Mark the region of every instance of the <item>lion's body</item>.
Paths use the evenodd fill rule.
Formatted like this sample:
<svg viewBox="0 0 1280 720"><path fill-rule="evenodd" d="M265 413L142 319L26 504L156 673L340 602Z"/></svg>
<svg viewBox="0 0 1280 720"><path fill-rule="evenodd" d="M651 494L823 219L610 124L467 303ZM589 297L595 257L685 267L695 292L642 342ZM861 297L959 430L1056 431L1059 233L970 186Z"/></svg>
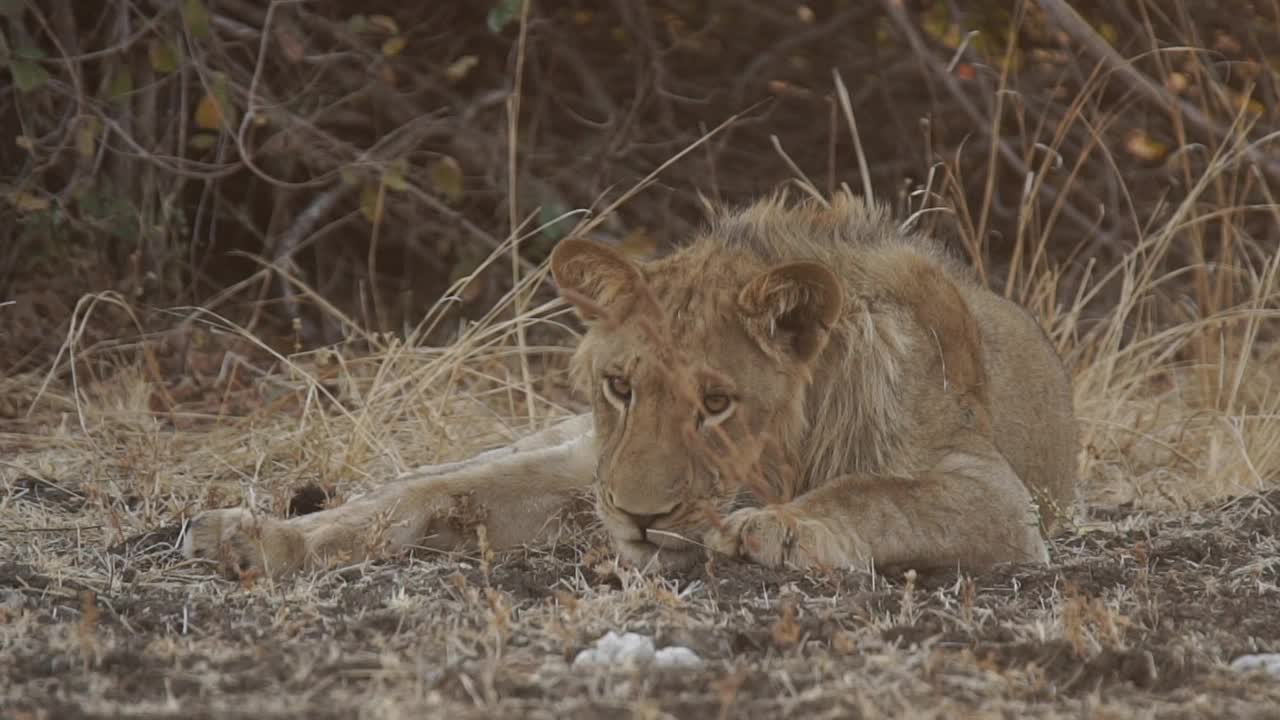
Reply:
<svg viewBox="0 0 1280 720"><path fill-rule="evenodd" d="M814 431L800 434L793 449L801 461L804 491L840 474L856 473L905 478L935 463L936 438L953 436L962 425L959 406L986 407L995 443L1027 485L1065 509L1074 500L1076 436L1068 375L1042 329L1022 308L977 284L970 270L953 259L933 239L901 233L883 210L841 194L831 210L811 205L790 208L781 200L767 200L728 216L688 248L658 263L649 273L670 286L694 286L707 283L708 269L736 252L754 257L737 263L739 281L765 267L793 260L814 260L830 268L840 280L846 301L807 392L805 425Z"/></svg>
<svg viewBox="0 0 1280 720"><path fill-rule="evenodd" d="M1076 472L1076 434L1068 376L1042 329L1022 308L987 291L931 240L901 233L884 212L842 194L829 206L768 200L718 218L711 229L674 254L641 267L584 241L566 241L552 259L557 281L589 322L573 368L580 387L592 400L592 414L469 465L429 470L345 506L287 523L270 522L267 533L282 550L249 544L244 512L209 513L196 523L188 547L195 554L231 549L233 568L262 567L275 572L361 550L357 540L376 517L393 529L390 545L434 544L454 547L468 537L441 519L457 516L460 497L478 506L477 522L496 514L514 520L487 534L495 546L531 541L548 532L557 509L595 481L598 512L621 554L639 563L672 559L683 565L701 543L680 540L702 532L711 548L768 564L965 566L1048 559L1038 524L1051 528L1072 506ZM740 487L726 487L734 474L755 475L780 496L764 508ZM707 507L721 511L725 520L706 523ZM735 454L751 456L746 466L724 459Z"/></svg>

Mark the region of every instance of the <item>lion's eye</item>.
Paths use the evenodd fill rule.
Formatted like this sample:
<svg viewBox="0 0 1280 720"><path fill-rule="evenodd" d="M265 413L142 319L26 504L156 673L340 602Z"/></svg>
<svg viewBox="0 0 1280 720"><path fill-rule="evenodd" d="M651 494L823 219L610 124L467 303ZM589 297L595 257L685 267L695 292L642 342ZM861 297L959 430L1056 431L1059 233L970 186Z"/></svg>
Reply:
<svg viewBox="0 0 1280 720"><path fill-rule="evenodd" d="M629 401L632 393L631 385L627 379L620 376L611 375L606 377L606 385L608 390L614 397L623 402Z"/></svg>
<svg viewBox="0 0 1280 720"><path fill-rule="evenodd" d="M709 393L703 397L703 404L706 411L711 415L718 415L727 411L732 406L732 400L727 394L721 393Z"/></svg>

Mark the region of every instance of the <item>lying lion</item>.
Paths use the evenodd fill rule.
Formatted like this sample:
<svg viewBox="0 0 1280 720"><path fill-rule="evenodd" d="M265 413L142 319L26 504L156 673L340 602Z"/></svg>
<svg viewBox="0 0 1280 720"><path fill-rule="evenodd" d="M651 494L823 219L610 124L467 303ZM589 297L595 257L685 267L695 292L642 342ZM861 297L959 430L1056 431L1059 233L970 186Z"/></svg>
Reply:
<svg viewBox="0 0 1280 720"><path fill-rule="evenodd" d="M933 241L902 232L880 208L843 193L831 204L770 199L720 216L705 233L671 256L642 265L581 238L562 241L550 258L554 280L588 326L574 357L572 373L593 411L470 461L427 468L338 507L285 521L261 518L239 508L205 512L193 520L183 546L188 556L216 558L229 573L281 574L418 546L452 549L476 543L478 524L493 549L533 542L557 532L562 510L593 488L596 511L621 557L643 567L685 567L713 551L771 566L824 567L982 567L1001 562L1048 562L1042 531L1050 532L1073 503L1077 442L1068 375L1042 330L1024 310L981 287Z"/></svg>

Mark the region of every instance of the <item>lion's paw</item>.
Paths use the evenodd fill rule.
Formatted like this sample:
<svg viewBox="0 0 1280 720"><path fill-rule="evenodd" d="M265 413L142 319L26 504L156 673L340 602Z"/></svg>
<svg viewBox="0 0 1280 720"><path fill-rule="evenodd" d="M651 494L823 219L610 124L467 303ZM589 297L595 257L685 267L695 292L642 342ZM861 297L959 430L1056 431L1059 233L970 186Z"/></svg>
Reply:
<svg viewBox="0 0 1280 720"><path fill-rule="evenodd" d="M302 567L306 552L304 534L280 520L260 517L245 509L224 509L207 511L195 517L189 524L183 544L183 554L189 558L214 560L226 576L232 579L249 579L259 577L279 577Z"/></svg>
<svg viewBox="0 0 1280 720"><path fill-rule="evenodd" d="M837 538L824 524L807 518L785 504L761 508L745 508L730 514L719 527L711 530L705 539L708 546L714 551L727 555L745 558L754 563L769 567L788 565L801 568L828 567L846 567L870 555L861 549L862 542L851 532L848 538Z"/></svg>
<svg viewBox="0 0 1280 720"><path fill-rule="evenodd" d="M794 543L794 524L786 521L775 508L745 508L734 512L724 519L720 526L709 531L705 542L712 550L726 555L745 558L760 565L776 567L785 563Z"/></svg>

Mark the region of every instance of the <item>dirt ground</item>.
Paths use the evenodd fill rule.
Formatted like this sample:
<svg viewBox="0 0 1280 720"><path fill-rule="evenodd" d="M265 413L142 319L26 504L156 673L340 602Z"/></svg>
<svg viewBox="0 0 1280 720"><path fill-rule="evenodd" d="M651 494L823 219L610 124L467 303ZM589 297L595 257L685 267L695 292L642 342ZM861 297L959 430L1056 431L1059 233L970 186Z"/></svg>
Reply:
<svg viewBox="0 0 1280 720"><path fill-rule="evenodd" d="M172 551L180 529L173 525L106 547L101 521L80 491L21 476L8 482L0 508L31 509L63 521L26 534L5 530L15 554L0 562L0 705L6 718L144 717L732 717L1276 717L1280 710L1280 680L1234 673L1226 665L1242 653L1280 650L1280 490L1189 512L1155 514L1122 509L1094 510L1090 522L1055 541L1051 568L1008 568L977 575L876 576L850 573L810 576L717 560L685 576L660 578L617 567L598 530L585 529L553 546L483 557L460 555L399 558L251 588L226 581ZM675 644L690 647L706 661L698 670L615 669L586 671L570 667L574 655L609 630L649 633L660 647Z"/></svg>

